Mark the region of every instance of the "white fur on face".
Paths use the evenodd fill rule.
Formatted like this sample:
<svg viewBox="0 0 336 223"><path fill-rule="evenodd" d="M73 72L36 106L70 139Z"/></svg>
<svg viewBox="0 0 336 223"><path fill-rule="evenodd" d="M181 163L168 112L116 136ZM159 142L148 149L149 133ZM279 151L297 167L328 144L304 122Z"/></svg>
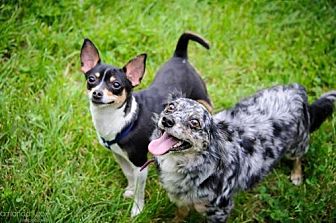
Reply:
<svg viewBox="0 0 336 223"><path fill-rule="evenodd" d="M96 106L99 106L103 107L109 105L110 105L117 108L121 106L124 102L125 103L127 96L126 90L125 89L123 90L121 95L115 95L110 91L106 88L102 88L102 84L99 84L99 85L95 87L90 90L88 90L87 94L90 101L92 103L93 92L96 90L99 90L103 92L103 96L101 102L105 104L100 104Z"/></svg>
<svg viewBox="0 0 336 223"><path fill-rule="evenodd" d="M118 133L131 121L135 114L137 109L138 105L135 98L133 96L132 100L132 104L130 112L125 116L125 112L124 112L126 104L119 108L116 108L112 105L96 105L90 101L90 109L92 116L93 122L99 137L103 137L106 140L113 140Z"/></svg>
<svg viewBox="0 0 336 223"><path fill-rule="evenodd" d="M101 101L102 104L98 104L95 106L100 106L102 107L111 105L112 107L117 108L124 104L127 98L127 94L125 89L124 88L121 94L122 95L116 95L112 93L114 92L109 91L104 84L106 74L109 70L108 68L104 73L102 79L101 79L99 84L86 92L91 103L92 103L93 96L93 92L97 90L97 91L101 91L103 94ZM115 76L111 76L109 81L111 82L115 80ZM101 74L98 72L94 74L97 78L100 77Z"/></svg>

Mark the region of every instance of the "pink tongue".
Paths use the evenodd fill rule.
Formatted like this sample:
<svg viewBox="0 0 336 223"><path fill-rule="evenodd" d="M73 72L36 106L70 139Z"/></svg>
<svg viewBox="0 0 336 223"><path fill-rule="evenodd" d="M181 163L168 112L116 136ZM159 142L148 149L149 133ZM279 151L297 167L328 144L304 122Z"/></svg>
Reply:
<svg viewBox="0 0 336 223"><path fill-rule="evenodd" d="M156 156L164 154L169 151L170 148L178 142L177 140L170 136L165 132L164 132L162 136L159 138L150 142L149 147L148 145L149 152Z"/></svg>

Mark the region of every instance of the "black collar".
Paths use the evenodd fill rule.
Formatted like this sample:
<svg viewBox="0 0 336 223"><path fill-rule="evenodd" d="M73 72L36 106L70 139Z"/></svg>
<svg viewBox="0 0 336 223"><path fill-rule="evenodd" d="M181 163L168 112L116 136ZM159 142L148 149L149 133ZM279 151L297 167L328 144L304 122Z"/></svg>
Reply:
<svg viewBox="0 0 336 223"><path fill-rule="evenodd" d="M130 124L126 126L116 135L115 139L109 141L104 139L102 136L101 139L103 143L106 148L110 149L110 146L116 143L118 143L125 137L126 137L133 128L135 126L136 122L137 119L135 119L129 123Z"/></svg>

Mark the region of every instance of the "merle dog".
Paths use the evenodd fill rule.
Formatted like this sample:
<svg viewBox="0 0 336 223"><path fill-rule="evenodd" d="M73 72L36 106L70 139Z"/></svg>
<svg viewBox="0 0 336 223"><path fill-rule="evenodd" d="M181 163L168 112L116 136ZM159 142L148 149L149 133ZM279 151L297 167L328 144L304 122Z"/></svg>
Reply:
<svg viewBox="0 0 336 223"><path fill-rule="evenodd" d="M297 185L302 182L301 159L308 149L309 134L318 128L325 119L333 113L333 104L336 99L336 91L329 92L309 106L305 89L297 84L285 86L278 86L260 91L255 95L239 102L234 108L220 112L212 117L205 108L193 100L181 98L169 103L160 116L157 129L152 138L160 137L149 144L149 151L155 156L160 172L160 179L170 198L179 207L194 207L197 211L207 215L209 222L225 222L233 206L232 197L234 192L239 189L248 189L263 178L280 158L284 156L294 160L294 168L291 175L292 182ZM179 217L186 214L186 209L178 211Z"/></svg>
<svg viewBox="0 0 336 223"><path fill-rule="evenodd" d="M208 49L210 45L202 38L192 33L183 33L179 39L175 51L174 56L166 63L161 68L157 73L153 83L146 89L132 94L132 89L140 83L145 71L146 54L142 54L129 61L123 68L119 68L102 63L97 49L93 43L89 40L85 39L82 47L80 56L81 62L81 68L85 76L87 83L88 96L90 100L90 110L100 143L112 151L115 157L128 181L128 185L124 194L125 198L134 196L134 203L132 209L132 217L141 212L144 204L144 193L147 170L140 172L140 167L146 162L149 139L156 125L152 120L154 113L160 113L164 108L164 104L167 100L168 95L173 91L180 91L188 98L198 100L206 106L211 108L211 103L207 93L206 86L196 71L188 61L187 52L189 39L195 41Z"/></svg>

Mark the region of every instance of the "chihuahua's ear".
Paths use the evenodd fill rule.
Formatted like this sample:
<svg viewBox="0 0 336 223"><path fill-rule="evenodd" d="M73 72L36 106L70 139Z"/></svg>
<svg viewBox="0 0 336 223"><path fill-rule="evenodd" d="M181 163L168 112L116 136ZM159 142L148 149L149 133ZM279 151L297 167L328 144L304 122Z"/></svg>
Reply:
<svg viewBox="0 0 336 223"><path fill-rule="evenodd" d="M97 49L93 43L88 39L84 39L83 45L82 46L80 55L81 65L81 69L84 74L94 67L99 63L100 63L100 57Z"/></svg>
<svg viewBox="0 0 336 223"><path fill-rule="evenodd" d="M141 81L145 72L146 61L147 55L145 54L141 54L131 60L123 67L123 71L124 71L126 75L128 80L131 82L133 87L134 87L140 84Z"/></svg>

